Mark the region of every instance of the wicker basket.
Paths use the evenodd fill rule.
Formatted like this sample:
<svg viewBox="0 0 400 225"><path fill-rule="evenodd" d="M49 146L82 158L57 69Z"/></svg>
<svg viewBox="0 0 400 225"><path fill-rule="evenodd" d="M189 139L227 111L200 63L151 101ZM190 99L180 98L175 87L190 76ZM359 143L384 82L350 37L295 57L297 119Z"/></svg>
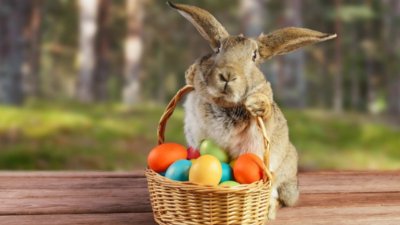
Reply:
<svg viewBox="0 0 400 225"><path fill-rule="evenodd" d="M264 124L261 118L257 118L258 124L263 135L266 154L264 159L265 165L265 172L263 180L246 185L241 185L234 187L219 187L199 185L188 182L179 182L171 180L162 176L150 169L146 169L146 174L152 207L155 221L161 225L190 225L223 224L260 225L265 223L267 219L272 176L268 169L269 167L269 140L266 134ZM178 91L178 92L170 102L160 120L158 130L158 144L164 143L164 132L167 121L172 114L178 102L185 94L195 89L192 86L188 85Z"/></svg>

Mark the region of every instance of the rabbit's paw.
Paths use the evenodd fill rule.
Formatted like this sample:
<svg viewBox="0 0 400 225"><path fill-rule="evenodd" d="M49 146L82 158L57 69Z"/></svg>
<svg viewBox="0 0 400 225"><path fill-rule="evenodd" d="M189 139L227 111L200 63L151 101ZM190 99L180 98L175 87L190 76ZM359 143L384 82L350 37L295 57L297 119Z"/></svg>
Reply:
<svg viewBox="0 0 400 225"><path fill-rule="evenodd" d="M270 115L272 110L271 109L272 106L270 101L267 96L261 93L258 93L248 96L244 103L246 108L250 113L253 116L260 116L264 118L268 118Z"/></svg>
<svg viewBox="0 0 400 225"><path fill-rule="evenodd" d="M275 220L276 218L277 211L279 207L279 203L276 199L272 199L271 198L269 207L268 212L266 224L268 224L267 220Z"/></svg>
<svg viewBox="0 0 400 225"><path fill-rule="evenodd" d="M191 85L195 84L194 83L194 78L196 71L196 65L198 64L193 64L186 70L185 74L186 84Z"/></svg>

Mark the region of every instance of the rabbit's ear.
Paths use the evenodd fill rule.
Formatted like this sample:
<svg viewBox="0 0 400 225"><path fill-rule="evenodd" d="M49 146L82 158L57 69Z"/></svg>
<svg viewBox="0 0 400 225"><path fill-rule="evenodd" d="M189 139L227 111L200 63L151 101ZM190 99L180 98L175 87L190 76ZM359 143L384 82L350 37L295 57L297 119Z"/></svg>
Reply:
<svg viewBox="0 0 400 225"><path fill-rule="evenodd" d="M221 40L229 36L229 33L225 29L210 13L203 9L193 6L181 4L174 4L168 1L168 5L176 10L183 16L192 23L199 32L203 38L204 38L209 42L210 46L214 49L218 48Z"/></svg>
<svg viewBox="0 0 400 225"><path fill-rule="evenodd" d="M266 35L262 34L257 38L257 40L259 47L259 53L262 59L267 59L272 57L272 56L284 54L295 50L301 47L323 41L331 39L336 37L336 34L328 34L308 29L303 28L291 27L280 29Z"/></svg>

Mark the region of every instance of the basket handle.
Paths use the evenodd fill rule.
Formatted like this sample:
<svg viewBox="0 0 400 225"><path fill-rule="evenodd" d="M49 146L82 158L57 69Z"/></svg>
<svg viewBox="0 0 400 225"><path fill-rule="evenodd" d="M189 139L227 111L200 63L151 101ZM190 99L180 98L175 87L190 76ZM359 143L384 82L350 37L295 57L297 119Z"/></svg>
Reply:
<svg viewBox="0 0 400 225"><path fill-rule="evenodd" d="M173 113L175 109L177 104L184 95L194 90L194 87L191 85L186 85L180 89L170 101L167 106L163 114L160 119L157 131L158 137L158 145L163 144L165 140L165 130L167 122ZM273 177L271 172L269 171L270 157L269 159L270 151L270 140L268 137L263 119L261 117L257 117L257 123L262 133L264 144L265 151L264 156L264 163L263 167L265 172L264 180L272 180Z"/></svg>

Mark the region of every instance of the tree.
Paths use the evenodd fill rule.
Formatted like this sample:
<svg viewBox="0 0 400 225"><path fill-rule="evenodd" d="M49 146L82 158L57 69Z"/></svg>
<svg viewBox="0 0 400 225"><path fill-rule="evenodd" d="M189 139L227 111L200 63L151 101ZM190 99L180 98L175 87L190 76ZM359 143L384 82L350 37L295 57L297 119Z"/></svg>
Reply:
<svg viewBox="0 0 400 225"><path fill-rule="evenodd" d="M78 0L79 8L79 32L79 57L78 55L79 63L79 74L77 82L76 93L78 99L83 102L90 102L94 100L93 89L93 77L96 65L95 54L95 39L97 30L97 26L98 0Z"/></svg>
<svg viewBox="0 0 400 225"><path fill-rule="evenodd" d="M30 11L32 2L31 1L17 0L3 0L1 5L2 9L0 12L0 85L0 103L11 104L22 104L24 97L23 95L22 84L23 71L26 66L25 62L26 58L27 50L26 46L28 45L25 30L29 20Z"/></svg>
<svg viewBox="0 0 400 225"><path fill-rule="evenodd" d="M303 50L300 50L281 57L281 61L280 68L277 77L278 81L279 93L282 97L283 103L288 106L297 107L304 107L307 101L306 84L306 79L304 73L304 66L305 62ZM284 26L294 26L301 27L303 26L302 17L302 0L285 0L285 17L283 23Z"/></svg>
<svg viewBox="0 0 400 225"><path fill-rule="evenodd" d="M96 34L95 43L95 53L96 65L93 76L93 93L95 100L102 101L108 98L107 88L107 80L110 69L109 68L109 63L110 39L109 41L110 33L110 14L111 0L100 0L99 4L97 22L98 26L98 30Z"/></svg>
<svg viewBox="0 0 400 225"><path fill-rule="evenodd" d="M105 100L107 97L107 82L109 67L109 50L110 8L110 0L79 0L80 16L80 21L79 64L80 69L79 74L76 92L78 99L83 102L88 102Z"/></svg>
<svg viewBox="0 0 400 225"><path fill-rule="evenodd" d="M262 0L241 0L240 3L240 9L239 9L241 16L241 29L244 34L251 37L256 37L262 33L263 31L265 17L266 11L265 13L264 1Z"/></svg>
<svg viewBox="0 0 400 225"><path fill-rule="evenodd" d="M30 2L31 6L29 10L28 17L29 19L24 29L25 31L26 42L27 40L25 59L25 67L23 71L23 91L25 95L36 96L37 98L40 94L40 68L41 46L41 26L43 10L43 0L31 0Z"/></svg>
<svg viewBox="0 0 400 225"><path fill-rule="evenodd" d="M386 80L386 85L385 85L388 102L388 110L390 114L396 116L400 115L400 64L399 66L400 55L399 51L400 43L399 37L400 33L400 29L396 21L400 21L400 2L395 0L384 0L383 3L387 11L384 15L383 21L384 27L384 35L383 39L384 47L386 54L385 60L387 63L385 68Z"/></svg>
<svg viewBox="0 0 400 225"><path fill-rule="evenodd" d="M125 86L123 92L123 102L130 105L135 104L140 101L141 97L140 93L140 75L141 71L140 64L143 47L142 37L143 29L143 0L126 0L127 20L127 35L124 48L125 54L125 67L124 71L125 81Z"/></svg>
<svg viewBox="0 0 400 225"><path fill-rule="evenodd" d="M343 79L342 72L343 74L342 67L342 54L341 47L342 49L341 39L341 35L339 35L335 40L335 68L333 82L333 108L335 112L342 112L343 110ZM338 34L342 34L342 24L341 20L339 16L339 12L341 5L341 0L335 0L335 8L337 13L335 21L335 32Z"/></svg>
<svg viewBox="0 0 400 225"><path fill-rule="evenodd" d="M361 96L359 95L361 94L360 89L361 84L359 75L357 69L359 69L355 66L351 66L351 68L349 68L348 77L350 77L351 81L350 88L350 97L351 95L350 103L352 109L355 110L359 109L360 105ZM355 29L351 29L353 30L348 33L351 34L350 41L350 43L353 47L349 50L349 54L351 58L351 62L354 64L356 63L358 53L357 44L357 34Z"/></svg>

